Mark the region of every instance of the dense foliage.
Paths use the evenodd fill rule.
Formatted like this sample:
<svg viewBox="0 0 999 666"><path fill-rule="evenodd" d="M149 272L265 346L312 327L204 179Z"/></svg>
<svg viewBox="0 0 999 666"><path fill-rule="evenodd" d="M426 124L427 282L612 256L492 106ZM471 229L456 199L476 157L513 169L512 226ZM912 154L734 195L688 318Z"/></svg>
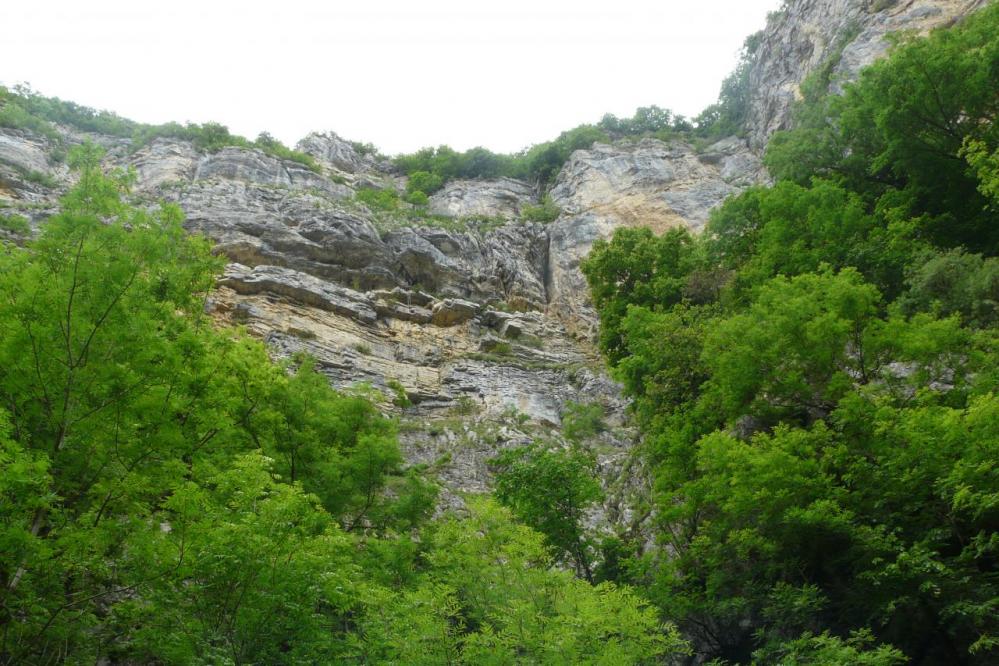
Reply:
<svg viewBox="0 0 999 666"><path fill-rule="evenodd" d="M430 195L451 179L512 177L532 181L543 187L551 182L573 151L582 148L589 148L595 141L607 141L611 139L606 132L596 126L583 125L561 134L556 140L536 145L515 155L497 154L479 146L460 153L445 145L434 148L425 148L415 153L396 157L394 162L399 169L416 181L410 187Z"/></svg>
<svg viewBox="0 0 999 666"><path fill-rule="evenodd" d="M632 402L652 483L650 530L596 536L587 518L604 496L589 443L606 428L599 405L571 404L565 409L562 437L507 449L491 461L496 480L494 498L468 498L468 512L432 518L437 492L429 470L404 465L393 421L382 416L378 399L408 406L402 384L390 382L391 395L334 391L309 357L271 362L262 344L212 322L204 307L220 265L204 240L184 234L178 208L129 206L127 173L102 173L98 151L87 144L67 155L80 179L35 239L0 249L0 664L107 663L226 664L247 663L658 664L696 651L697 663L868 664L992 664L999 658L999 235L999 6L992 5L950 30L904 40L839 96L827 97L829 65L805 83L794 130L776 134L765 157L775 184L749 189L716 209L703 236L622 227L609 242L598 241L583 267L601 320L600 347ZM356 198L379 218L425 215L427 197L451 179L512 176L548 187L573 150L626 137L709 139L741 131L746 114L755 35L716 104L692 121L657 107L640 108L629 120L608 116L514 155L433 147L395 159L409 180L405 192L360 188ZM0 126L25 129L60 143L57 124L145 143L162 136L191 140L202 151L251 146L316 170L315 162L264 134L252 143L217 124L148 126L20 89L0 89ZM27 219L0 215L0 240L30 235ZM524 219L546 223L560 214L549 198L520 212Z"/></svg>
<svg viewBox="0 0 999 666"><path fill-rule="evenodd" d="M593 545L584 528L584 514L597 500L602 499L602 491L595 472L595 462L587 451L579 446L567 451L550 448L536 442L530 445L508 449L492 461L497 469L495 495L500 502L510 507L515 516L544 535L555 555L570 561L577 574L593 583Z"/></svg>
<svg viewBox="0 0 999 666"><path fill-rule="evenodd" d="M657 237L643 229L619 229L610 242L598 242L584 267L601 320L601 347L634 402L634 412L645 433L645 457L654 470L657 546L631 558L621 577L644 588L665 616L677 621L704 657L740 663L989 664L999 659L999 341L996 321L999 290L998 179L999 7L992 5L947 31L899 42L889 58L872 66L839 97L809 96L798 112L799 128L776 135L766 156L776 184L753 188L721 205L700 238L678 231Z"/></svg>
<svg viewBox="0 0 999 666"><path fill-rule="evenodd" d="M307 357L273 364L261 343L214 324L204 304L220 266L205 240L184 233L178 207L137 208L127 204L128 176L101 172L99 151L87 144L69 155L80 179L34 241L0 245L0 664L110 663L204 664L447 663L647 663L688 650L685 644L632 589L608 581L595 586L554 566L555 554L542 535L514 521L509 511L487 500L470 500L468 514L430 519L436 487L420 468L404 468L393 421L384 418L369 393L336 393Z"/></svg>

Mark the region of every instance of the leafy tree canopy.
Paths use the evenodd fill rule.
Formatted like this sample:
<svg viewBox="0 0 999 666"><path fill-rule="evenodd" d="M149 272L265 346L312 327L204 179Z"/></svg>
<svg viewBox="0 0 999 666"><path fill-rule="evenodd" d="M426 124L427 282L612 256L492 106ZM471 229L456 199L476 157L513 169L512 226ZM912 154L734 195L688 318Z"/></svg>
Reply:
<svg viewBox="0 0 999 666"><path fill-rule="evenodd" d="M751 188L718 207L701 237L620 228L609 242L598 242L583 266L601 322L600 342L613 372L633 399L633 411L645 434L644 456L654 475L657 546L634 543L621 567L693 641L701 657L739 663L990 664L999 656L996 487L997 337L995 158L999 145L995 123L999 41L999 7L989 6L948 30L898 41L887 59L872 66L839 97L824 97L810 82L795 129L775 136L766 157L775 185Z"/></svg>

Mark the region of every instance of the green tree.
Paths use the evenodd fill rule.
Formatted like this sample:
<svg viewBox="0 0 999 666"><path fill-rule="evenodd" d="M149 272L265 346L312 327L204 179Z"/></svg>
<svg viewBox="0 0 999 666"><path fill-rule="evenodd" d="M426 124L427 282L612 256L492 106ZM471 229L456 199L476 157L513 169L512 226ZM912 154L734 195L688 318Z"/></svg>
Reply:
<svg viewBox="0 0 999 666"><path fill-rule="evenodd" d="M592 541L585 533L584 522L585 512L594 503L602 499L603 493L595 474L595 461L592 456L581 449L557 450L535 444L506 450L491 461L496 469L496 483L494 492L499 501L510 508L515 516L544 535L553 553L572 562L578 575L593 582Z"/></svg>
<svg viewBox="0 0 999 666"><path fill-rule="evenodd" d="M947 247L962 244L972 250L994 254L998 238L993 213L986 205L990 182L987 156L999 149L999 137L996 133L994 91L999 85L999 74L993 64L999 59L999 9L988 6L951 29L934 31L927 39L903 38L894 48L891 56L866 68L856 83L847 85L844 96L817 99L818 109L803 111L806 126L775 136L767 152L766 164L778 179L788 178L805 185L813 175L834 178L886 210L893 209L918 220L920 229L934 242ZM970 158L978 167L970 170L963 156Z"/></svg>
<svg viewBox="0 0 999 666"><path fill-rule="evenodd" d="M406 188L407 193L411 194L417 191L429 195L441 189L443 185L443 180L439 175L424 171L416 171L410 173Z"/></svg>
<svg viewBox="0 0 999 666"><path fill-rule="evenodd" d="M600 347L612 363L620 359L623 351L621 324L629 305L641 305L649 307L668 307L683 300L687 276L693 270L697 260L693 250L693 240L688 232L680 228L656 237L649 228L617 228L610 243L599 239L595 242L590 255L580 266L590 285L591 296L601 318Z"/></svg>
<svg viewBox="0 0 999 666"><path fill-rule="evenodd" d="M470 503L471 516L466 520L447 519L432 533L429 556L431 579L451 590L469 631L463 639L463 655L465 663L484 664L525 663L561 664L654 663L658 659L683 655L689 649L672 625L661 625L654 611L631 590L608 583L592 586L566 572L550 568L549 552L540 535L514 522L508 512L492 503L480 501ZM398 628L406 636L406 625Z"/></svg>

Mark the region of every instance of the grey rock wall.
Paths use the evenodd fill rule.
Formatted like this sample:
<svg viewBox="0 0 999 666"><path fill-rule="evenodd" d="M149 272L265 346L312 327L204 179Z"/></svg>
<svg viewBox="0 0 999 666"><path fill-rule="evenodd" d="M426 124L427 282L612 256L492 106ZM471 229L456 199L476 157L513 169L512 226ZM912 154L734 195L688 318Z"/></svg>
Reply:
<svg viewBox="0 0 999 666"><path fill-rule="evenodd" d="M758 55L750 72L749 87L752 92L746 125L750 146L760 152L773 132L791 127L793 102L800 98L799 86L812 71L829 61L833 64L831 89L835 93L843 83L856 77L861 69L884 55L890 46L888 35L902 31L924 33L934 28L949 25L987 4L989 0L788 0L781 11L775 14L763 33Z"/></svg>

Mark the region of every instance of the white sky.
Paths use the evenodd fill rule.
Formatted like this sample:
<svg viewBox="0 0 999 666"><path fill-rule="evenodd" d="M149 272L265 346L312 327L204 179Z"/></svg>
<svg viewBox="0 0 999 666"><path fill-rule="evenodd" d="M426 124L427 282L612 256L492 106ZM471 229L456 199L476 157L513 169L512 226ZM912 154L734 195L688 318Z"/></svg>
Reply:
<svg viewBox="0 0 999 666"><path fill-rule="evenodd" d="M692 116L716 99L721 80L734 66L743 38L764 26L767 11L776 9L781 0L433 0L267 0L156 0L1 0L0 83L28 82L40 92L150 123L215 120L252 139L264 129L291 146L311 130L333 130L347 138L373 142L387 154L445 143L462 150L477 145L507 153L550 138L580 123L596 121L606 112L629 117L637 106L656 104Z"/></svg>

